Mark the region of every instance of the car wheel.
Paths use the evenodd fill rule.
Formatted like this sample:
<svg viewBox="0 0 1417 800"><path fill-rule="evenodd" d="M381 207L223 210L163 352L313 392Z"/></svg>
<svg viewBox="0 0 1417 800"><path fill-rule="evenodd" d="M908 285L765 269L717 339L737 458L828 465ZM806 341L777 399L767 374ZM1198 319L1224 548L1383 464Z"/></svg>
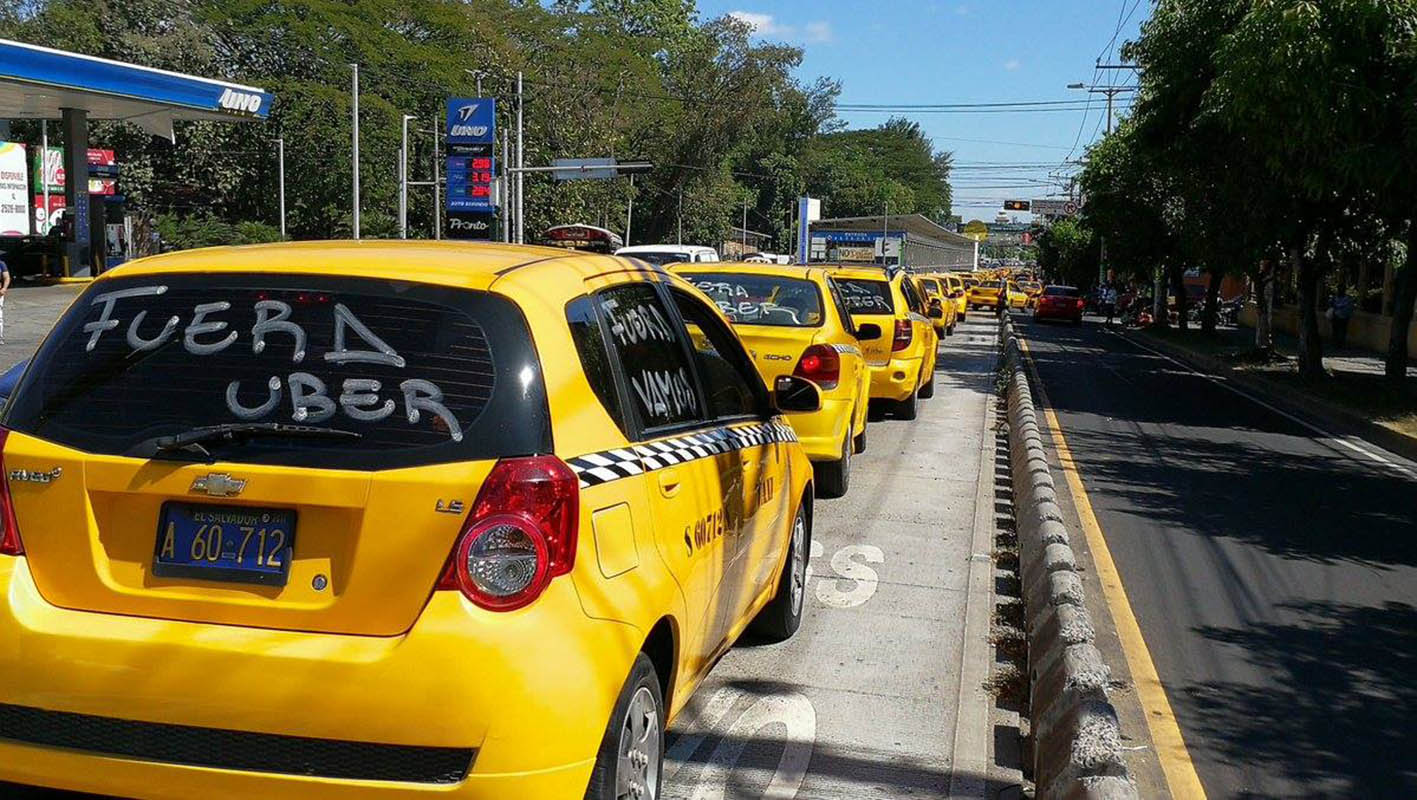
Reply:
<svg viewBox="0 0 1417 800"><path fill-rule="evenodd" d="M895 416L900 419L909 421L917 418L918 412L918 398L916 392L912 392L905 400L897 402L895 406Z"/></svg>
<svg viewBox="0 0 1417 800"><path fill-rule="evenodd" d="M865 452L867 445L867 432L864 425L862 431L853 438L853 452L857 454Z"/></svg>
<svg viewBox="0 0 1417 800"><path fill-rule="evenodd" d="M929 399L933 397L935 392L935 375L932 373L928 381L919 388L918 397L922 399Z"/></svg>
<svg viewBox="0 0 1417 800"><path fill-rule="evenodd" d="M955 332L957 322L956 324L951 324L946 330L946 336L953 336Z"/></svg>
<svg viewBox="0 0 1417 800"><path fill-rule="evenodd" d="M840 459L834 461L813 463L817 498L834 499L844 496L849 490L852 452L851 439L847 438L843 442Z"/></svg>
<svg viewBox="0 0 1417 800"><path fill-rule="evenodd" d="M804 503L798 510L791 529L789 548L780 578L777 594L759 613L750 627L751 632L760 638L775 642L785 641L795 633L800 624L805 594L806 574L811 534L810 523Z"/></svg>
<svg viewBox="0 0 1417 800"><path fill-rule="evenodd" d="M596 762L585 797L589 800L619 800L623 798L642 798L652 800L659 799L664 750L665 706L656 670L648 656L642 652L637 655L627 681L617 701L598 753Z"/></svg>
<svg viewBox="0 0 1417 800"><path fill-rule="evenodd" d="M967 322L967 312L961 312L959 316L959 322Z"/></svg>

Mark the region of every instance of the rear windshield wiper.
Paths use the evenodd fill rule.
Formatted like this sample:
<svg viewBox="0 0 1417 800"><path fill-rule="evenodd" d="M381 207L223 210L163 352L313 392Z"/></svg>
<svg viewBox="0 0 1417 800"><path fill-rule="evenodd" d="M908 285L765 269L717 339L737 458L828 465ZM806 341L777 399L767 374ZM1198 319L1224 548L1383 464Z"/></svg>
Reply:
<svg viewBox="0 0 1417 800"><path fill-rule="evenodd" d="M352 431L325 427L277 423L228 423L217 425L197 427L181 433L150 438L141 442L131 449L128 455L141 458L151 458L161 456L192 455L207 459L213 458L208 446L230 443L239 443L255 438L323 439L328 440L354 441L362 438L362 434Z"/></svg>

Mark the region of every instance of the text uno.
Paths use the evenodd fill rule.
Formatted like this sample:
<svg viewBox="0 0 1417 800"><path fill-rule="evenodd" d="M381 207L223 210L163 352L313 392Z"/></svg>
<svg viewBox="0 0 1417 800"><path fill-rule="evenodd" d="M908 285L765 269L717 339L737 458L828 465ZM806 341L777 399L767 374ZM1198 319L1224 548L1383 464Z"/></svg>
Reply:
<svg viewBox="0 0 1417 800"><path fill-rule="evenodd" d="M398 407L395 399L382 397L383 384L376 379L344 378L334 396L323 380L305 371L293 371L283 379L273 374L264 387L264 399L251 406L239 399L244 395L239 380L230 381L225 390L225 403L231 414L245 422L271 416L287 397L293 421L310 424L326 421L338 412L358 422L377 422L392 416ZM142 309L126 320L126 342L133 351L154 351L180 336L183 348L197 358L218 353L237 344L241 333L220 317L233 309L228 301L195 304L190 321L182 328L182 319L175 315L166 320L155 336L142 333L148 312ZM330 308L334 327L333 348L321 357L329 365L375 364L404 369L407 361L343 305L335 301ZM254 322L249 329L251 353L261 355L270 336L288 337L294 344L293 363L300 364L307 358L305 328L290 319L292 306L279 300L264 299L253 303ZM453 441L462 441L463 433L455 416L444 404L441 388L429 381L411 376L397 385L407 422L417 424L425 413L441 420ZM101 309L98 318L82 326L88 337L85 350L91 352L104 335L125 323L118 314L120 302L163 295L168 287L160 285L131 288L96 294L90 302Z"/></svg>

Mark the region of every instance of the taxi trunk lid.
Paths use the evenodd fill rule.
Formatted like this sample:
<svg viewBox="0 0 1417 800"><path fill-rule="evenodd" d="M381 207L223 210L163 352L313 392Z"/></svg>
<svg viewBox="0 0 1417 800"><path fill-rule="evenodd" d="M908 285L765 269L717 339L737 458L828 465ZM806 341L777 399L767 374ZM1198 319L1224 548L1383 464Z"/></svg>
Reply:
<svg viewBox="0 0 1417 800"><path fill-rule="evenodd" d="M511 300L487 292L360 279L301 276L176 274L100 280L78 299L42 347L6 408L3 461L19 536L36 588L49 603L71 609L196 622L346 634L395 635L410 629L432 593L477 493L499 458L552 451L545 391L525 320ZM198 450L153 451L153 439L252 419L357 433L358 438L258 437L211 441ZM252 346L263 320L291 323L268 329L264 347ZM112 292L161 287L162 292L130 293L111 305Z"/></svg>

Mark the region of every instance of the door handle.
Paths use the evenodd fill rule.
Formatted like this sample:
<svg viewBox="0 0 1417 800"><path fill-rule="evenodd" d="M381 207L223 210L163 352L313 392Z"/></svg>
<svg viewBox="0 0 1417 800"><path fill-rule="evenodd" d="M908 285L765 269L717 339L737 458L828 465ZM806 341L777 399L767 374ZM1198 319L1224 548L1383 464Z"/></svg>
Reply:
<svg viewBox="0 0 1417 800"><path fill-rule="evenodd" d="M672 469L658 471L657 478L660 491L665 497L674 497L679 493L682 487L682 482L678 470Z"/></svg>

